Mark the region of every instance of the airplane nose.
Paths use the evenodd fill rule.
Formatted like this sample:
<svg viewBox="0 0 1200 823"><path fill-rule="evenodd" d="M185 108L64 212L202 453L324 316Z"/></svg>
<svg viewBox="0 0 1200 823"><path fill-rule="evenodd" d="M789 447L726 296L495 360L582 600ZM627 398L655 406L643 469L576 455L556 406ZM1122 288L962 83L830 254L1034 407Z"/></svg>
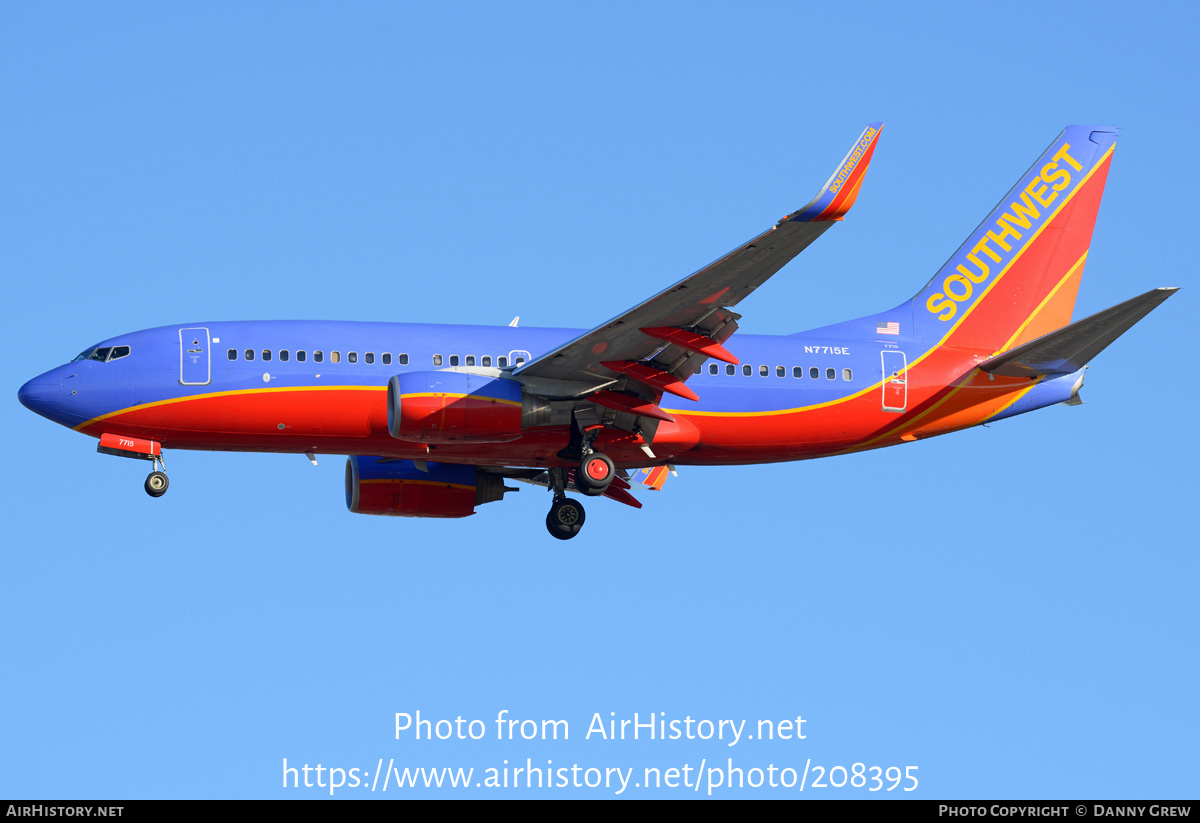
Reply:
<svg viewBox="0 0 1200 823"><path fill-rule="evenodd" d="M18 399L25 407L42 416L49 417L55 408L61 403L61 381L42 375L25 383L18 391Z"/></svg>

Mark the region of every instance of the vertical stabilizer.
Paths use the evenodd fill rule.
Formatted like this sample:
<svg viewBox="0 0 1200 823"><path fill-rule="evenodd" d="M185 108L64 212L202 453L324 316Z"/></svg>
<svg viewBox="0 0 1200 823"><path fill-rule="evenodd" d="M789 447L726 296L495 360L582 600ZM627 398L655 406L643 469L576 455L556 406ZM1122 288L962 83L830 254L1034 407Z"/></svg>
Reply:
<svg viewBox="0 0 1200 823"><path fill-rule="evenodd" d="M941 344L999 352L1032 340L1064 326L1070 322L1117 134L1112 127L1073 125L1065 129L911 302L917 335L930 345Z"/></svg>

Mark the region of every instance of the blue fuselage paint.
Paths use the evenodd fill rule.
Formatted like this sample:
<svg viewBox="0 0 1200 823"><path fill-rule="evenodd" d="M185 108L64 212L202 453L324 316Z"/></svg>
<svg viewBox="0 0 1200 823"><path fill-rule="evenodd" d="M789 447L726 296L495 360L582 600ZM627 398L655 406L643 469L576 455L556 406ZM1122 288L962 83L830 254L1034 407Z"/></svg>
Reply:
<svg viewBox="0 0 1200 823"><path fill-rule="evenodd" d="M581 334L577 329L464 326L336 321L224 321L160 327L112 337L96 346L130 345L130 356L106 363L82 360L60 366L30 381L27 386L54 393L59 402L38 403L52 420L70 426L136 405L209 393L300 386L384 386L394 374L466 365L469 356L478 367L486 356L494 368L503 357L511 367L519 356L532 359ZM880 380L880 348L901 346L901 342L839 339L827 336L773 336L738 334L728 348L741 362L729 375L727 364L708 360L687 382L700 396L699 403L667 395L663 402L682 411L745 412L787 409L827 402L856 392ZM203 384L203 371L186 357L190 339L181 341L180 331L190 334L204 328L211 338L209 380ZM322 352L322 363L313 361L315 351ZM390 354L391 364L383 364L383 354ZM246 350L253 351L254 360L246 360ZM399 365L401 355L407 355L407 365ZM305 352L305 361L296 359L299 351ZM340 362L330 362L336 351Z"/></svg>

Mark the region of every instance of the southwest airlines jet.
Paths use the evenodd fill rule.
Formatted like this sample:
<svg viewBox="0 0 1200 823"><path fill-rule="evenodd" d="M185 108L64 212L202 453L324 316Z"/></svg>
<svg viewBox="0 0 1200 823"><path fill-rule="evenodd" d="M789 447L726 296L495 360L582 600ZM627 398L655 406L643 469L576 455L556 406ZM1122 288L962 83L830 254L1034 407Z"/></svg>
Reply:
<svg viewBox="0 0 1200 823"><path fill-rule="evenodd" d="M845 215L856 200L883 124L869 124L814 201L722 258L592 330L354 322L272 321L195 322L123 334L101 342L19 388L20 403L46 418L98 439L99 452L153 462L144 489L155 498L167 491L164 448L274 452L347 454L345 497L352 513L421 517L462 517L514 490L508 479L544 486L554 493L546 524L551 536L569 540L584 525L584 507L566 493L605 497L640 509L631 481L658 488L675 466L766 463L824 457L916 441L1060 403L1076 404L1088 361L1177 290L1160 287L1074 323L1072 314L1117 135L1113 128L1077 125L1065 129L915 297L889 310L785 337L739 334L738 304Z"/></svg>

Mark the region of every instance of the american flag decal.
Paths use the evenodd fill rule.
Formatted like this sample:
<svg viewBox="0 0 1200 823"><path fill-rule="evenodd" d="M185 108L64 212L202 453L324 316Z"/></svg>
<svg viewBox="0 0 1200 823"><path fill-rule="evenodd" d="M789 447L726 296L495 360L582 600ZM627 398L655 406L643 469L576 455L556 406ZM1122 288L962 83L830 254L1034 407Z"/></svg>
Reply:
<svg viewBox="0 0 1200 823"><path fill-rule="evenodd" d="M877 325L877 334L899 335L899 326L898 322L879 322Z"/></svg>

